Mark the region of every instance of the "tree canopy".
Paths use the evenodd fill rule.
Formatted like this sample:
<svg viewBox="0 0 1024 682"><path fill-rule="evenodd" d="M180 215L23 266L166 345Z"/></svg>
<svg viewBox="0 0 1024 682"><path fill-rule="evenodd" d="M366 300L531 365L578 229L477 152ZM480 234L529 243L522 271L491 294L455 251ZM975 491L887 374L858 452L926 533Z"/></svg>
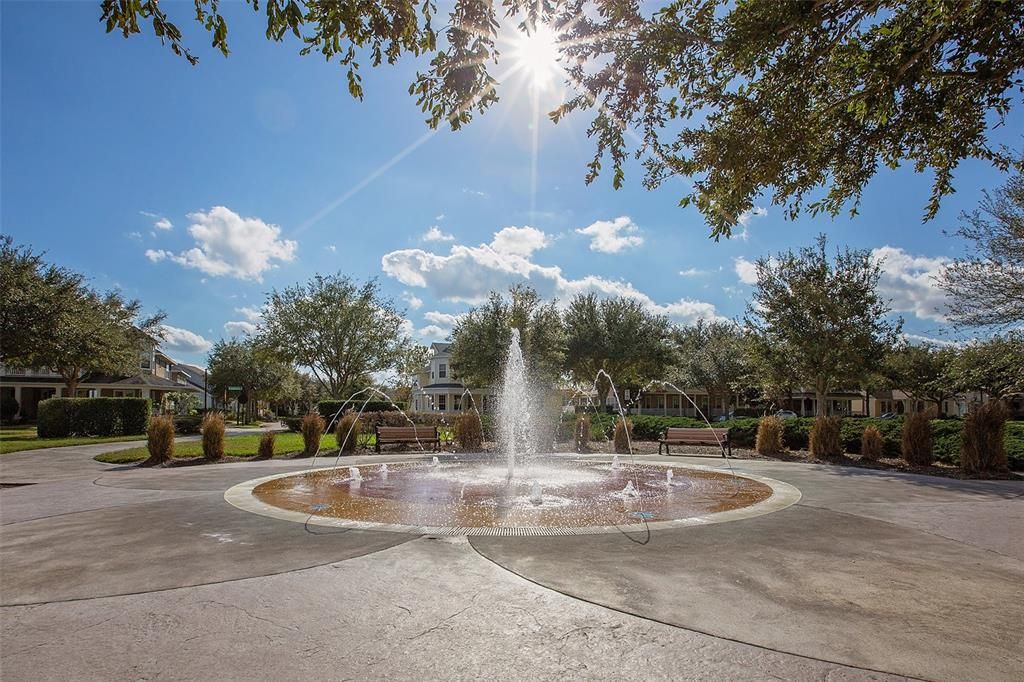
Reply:
<svg viewBox="0 0 1024 682"><path fill-rule="evenodd" d="M715 400L722 397L729 399L750 385L753 371L744 331L734 323L700 320L693 326L677 328L674 334L676 361L674 381L681 387L697 387L705 389L713 406Z"/></svg>
<svg viewBox="0 0 1024 682"><path fill-rule="evenodd" d="M890 306L876 292L881 272L879 264L868 251L845 249L838 252L834 260L829 258L825 236L821 235L814 246L757 260L757 283L746 314L746 328L753 338L752 349L755 354L784 354L796 381L815 390L818 414L827 414L826 395L833 389L858 384L863 377L877 368L886 350L895 344L902 323L889 321Z"/></svg>
<svg viewBox="0 0 1024 682"><path fill-rule="evenodd" d="M494 291L487 302L471 310L457 322L453 329L451 346L452 364L462 382L471 387L495 386L501 376L513 328L519 329L521 346L531 381L540 386L553 386L561 376L565 349L564 327L555 302L543 302L534 289L522 285L512 287L506 297Z"/></svg>
<svg viewBox="0 0 1024 682"><path fill-rule="evenodd" d="M984 392L996 398L1005 398L1011 395L1024 392L1024 334L1016 330L1005 335L996 335L989 339L968 344L957 353L949 368L950 376L960 390Z"/></svg>
<svg viewBox="0 0 1024 682"><path fill-rule="evenodd" d="M365 384L368 375L393 369L410 342L402 330L404 320L393 301L382 296L376 279L360 284L346 276L338 275L316 275L308 283L271 291L266 300L263 319L258 335L261 343L282 358L310 370L332 398L346 398Z"/></svg>
<svg viewBox="0 0 1024 682"><path fill-rule="evenodd" d="M680 202L699 208L716 238L727 234L763 193L793 217L805 209L836 214L848 206L855 213L862 190L881 166L909 165L934 174L932 193L923 215L934 217L942 197L953 191L953 171L964 158L986 159L1004 169L1019 161L988 143L989 130L1003 119L1024 87L1020 74L1024 60L1024 3L981 0L838 0L812 2L679 0L652 11L626 0L596 0L596 13L585 0L546 2L507 0L500 6L525 31L545 22L558 33L565 79L576 94L551 113L553 121L580 109L595 112L588 132L597 145L585 179L591 183L609 162L616 189L624 181L624 166L631 153L645 163L645 186L655 188L676 174L694 180ZM433 128L446 122L456 130L499 99L493 71L500 58L496 42L500 10L489 0L456 0L439 40L434 3L310 0L250 0L253 11L265 11L268 40L295 39L303 55L316 53L343 66L351 96L362 98L361 63L394 63L403 55L431 57L409 89ZM194 65L198 60L160 0L101 0L101 22L126 37L142 32L145 21L162 43ZM193 19L211 35L213 48L228 55L228 25L216 0L194 0Z"/></svg>
<svg viewBox="0 0 1024 682"><path fill-rule="evenodd" d="M956 260L944 269L940 283L949 297L950 317L960 326L988 326L1005 327L1024 323L1024 176L1015 172L1005 184L991 193L985 190L978 210L963 214L957 234L969 242L969 256Z"/></svg>
<svg viewBox="0 0 1024 682"><path fill-rule="evenodd" d="M142 319L142 304L137 300L126 299L118 292L101 293L89 287L82 276L69 270L48 264L28 248L15 245L9 236L4 236L0 242L0 288L3 298L0 326L3 361L27 367L52 369L60 374L72 397L84 372L96 372L129 377L139 373L141 353L160 338L163 313Z"/></svg>
<svg viewBox="0 0 1024 682"><path fill-rule="evenodd" d="M671 354L668 341L671 327L667 318L649 312L639 300L620 297L601 299L592 294L578 295L570 302L563 317L566 336L565 369L573 381L587 388L596 385L599 402L603 404L611 387L607 378L598 371L605 370L621 387L641 386L654 379L663 378L671 359Z"/></svg>
<svg viewBox="0 0 1024 682"><path fill-rule="evenodd" d="M957 387L950 375L951 366L958 353L957 348L940 346L933 344L921 344L915 345L905 343L891 350L886 356L880 372L891 388L901 390L914 400L933 402L937 412L941 414L943 402L957 394Z"/></svg>

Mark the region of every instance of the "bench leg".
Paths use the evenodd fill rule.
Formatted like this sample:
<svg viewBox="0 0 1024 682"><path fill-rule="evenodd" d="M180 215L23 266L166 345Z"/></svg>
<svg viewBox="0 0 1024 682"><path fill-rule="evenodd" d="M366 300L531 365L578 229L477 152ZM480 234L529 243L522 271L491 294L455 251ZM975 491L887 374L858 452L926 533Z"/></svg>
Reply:
<svg viewBox="0 0 1024 682"><path fill-rule="evenodd" d="M659 453L657 454L661 455L662 453L663 443L659 442Z"/></svg>

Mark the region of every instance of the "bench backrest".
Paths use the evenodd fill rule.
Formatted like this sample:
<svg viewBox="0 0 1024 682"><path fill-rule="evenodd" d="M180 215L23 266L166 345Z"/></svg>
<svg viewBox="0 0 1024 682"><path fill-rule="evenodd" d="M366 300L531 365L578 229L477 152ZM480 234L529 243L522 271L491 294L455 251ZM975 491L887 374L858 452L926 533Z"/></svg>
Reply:
<svg viewBox="0 0 1024 682"><path fill-rule="evenodd" d="M378 440L406 440L413 441L419 439L424 439L431 440L437 438L438 431L436 426L405 426L401 427L377 426L375 432Z"/></svg>
<svg viewBox="0 0 1024 682"><path fill-rule="evenodd" d="M728 428L679 428L669 427L666 432L665 440L715 440L716 438L723 441L728 438Z"/></svg>

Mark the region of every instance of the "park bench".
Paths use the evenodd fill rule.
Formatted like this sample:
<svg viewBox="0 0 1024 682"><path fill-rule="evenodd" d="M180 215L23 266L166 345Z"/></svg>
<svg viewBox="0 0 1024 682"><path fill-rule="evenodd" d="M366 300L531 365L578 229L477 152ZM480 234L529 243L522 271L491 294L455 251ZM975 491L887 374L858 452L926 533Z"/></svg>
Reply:
<svg viewBox="0 0 1024 682"><path fill-rule="evenodd" d="M382 445L407 444L421 445L432 443L436 451L440 442L437 426L410 426L394 427L377 425L374 430L376 439L376 450L379 454Z"/></svg>
<svg viewBox="0 0 1024 682"><path fill-rule="evenodd" d="M731 445L727 428L674 428L670 427L666 431L664 436L659 442L659 454L661 454L663 446L666 454L670 454L670 445L711 445L720 446L722 450L722 458L726 457L726 450L731 458Z"/></svg>

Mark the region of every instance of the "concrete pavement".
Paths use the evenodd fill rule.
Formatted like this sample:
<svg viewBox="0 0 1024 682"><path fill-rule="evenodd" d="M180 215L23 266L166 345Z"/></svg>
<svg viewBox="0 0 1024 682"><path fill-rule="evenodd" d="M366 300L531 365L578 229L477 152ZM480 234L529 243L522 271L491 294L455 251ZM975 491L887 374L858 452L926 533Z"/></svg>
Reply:
<svg viewBox="0 0 1024 682"><path fill-rule="evenodd" d="M89 463L96 448L132 447L112 444L33 454L12 463L18 476L44 482L0 491L0 675L5 679L185 679L378 678L607 679L860 679L1012 680L1024 669L1024 522L1024 483L966 482L818 465L733 460L733 467L792 483L804 493L799 505L765 516L702 528L570 538L486 538L434 540L399 534L310 527L242 512L223 502L223 490L246 479L309 466L304 460L239 463L151 470ZM0 481L8 481L9 454L0 458ZM48 468L59 463L70 476L55 478ZM345 458L345 465L383 458Z"/></svg>

